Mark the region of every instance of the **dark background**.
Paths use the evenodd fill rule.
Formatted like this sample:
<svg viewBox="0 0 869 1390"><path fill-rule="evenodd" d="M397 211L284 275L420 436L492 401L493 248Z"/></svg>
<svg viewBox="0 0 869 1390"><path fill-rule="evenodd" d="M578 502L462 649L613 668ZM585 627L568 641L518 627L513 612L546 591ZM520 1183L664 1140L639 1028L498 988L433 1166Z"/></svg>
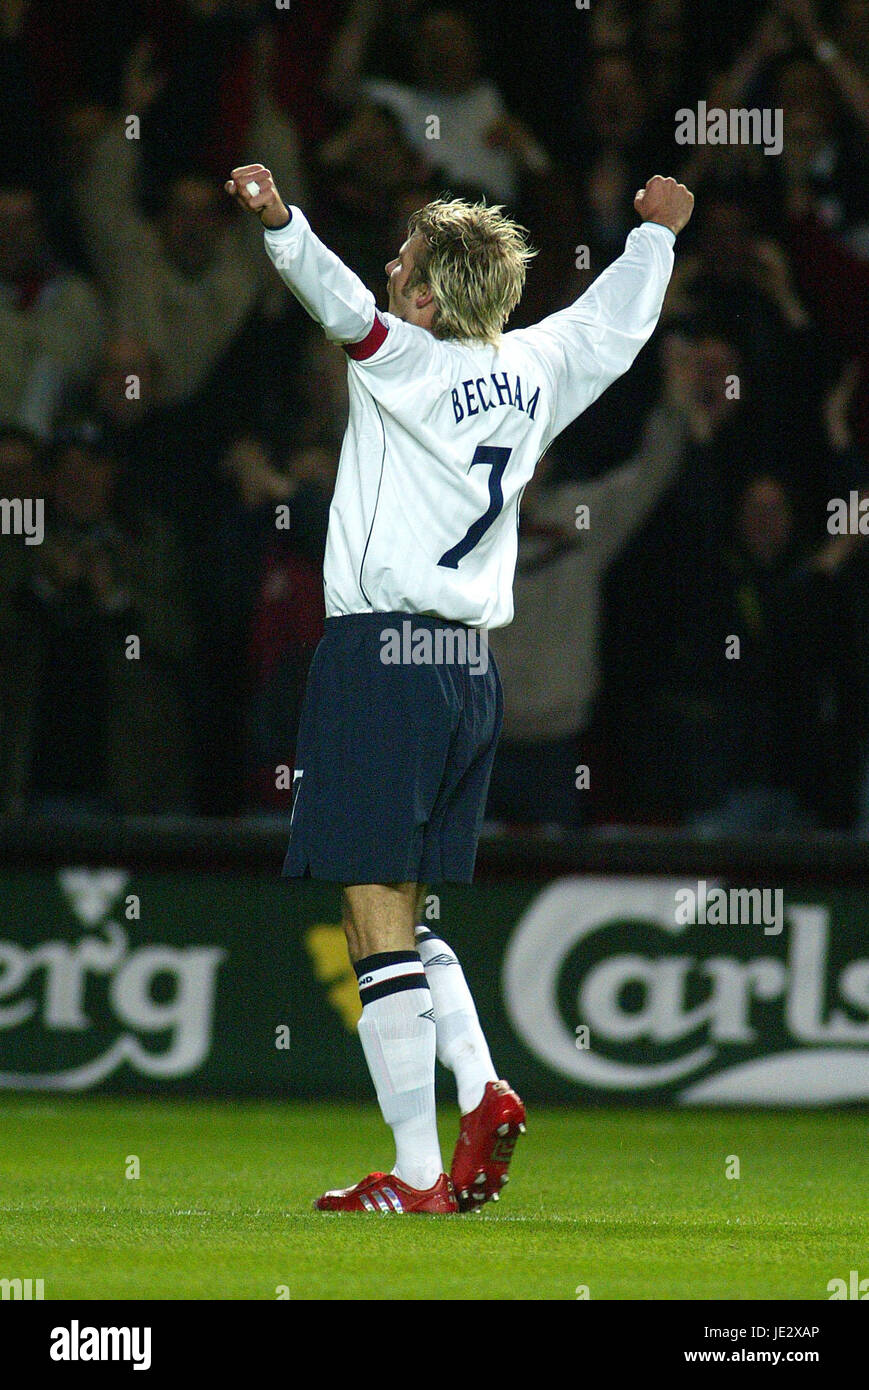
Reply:
<svg viewBox="0 0 869 1390"><path fill-rule="evenodd" d="M681 421L684 441L668 482L600 574L600 618L588 612L600 670L581 674L594 698L567 732L507 728L489 815L500 823L676 825L713 831L854 831L869 827L867 548L858 537L831 538L826 503L867 485L869 240L867 179L869 4L647 2L643 5L481 2L472 6L294 0L289 11L248 0L154 0L141 4L0 0L0 496L46 498L45 544L0 536L0 803L7 814L100 812L287 813L274 768L291 764L300 693L322 622L321 556L344 419L343 362L282 288L221 188L231 167L277 149L286 169L284 194L384 302L384 263L400 246L409 212L442 190L507 203L540 249L514 327L568 304L623 247L636 189L655 172L684 178L698 198L659 328L631 371L555 443L526 502L516 602L550 497L644 455L644 431L658 409ZM503 112L488 129L468 129L468 148L499 146L511 166L507 189L485 161L461 181L364 84L370 76L422 93L432 113L479 87ZM675 144L676 110L699 103L782 109L784 150ZM569 522L540 563L570 564ZM572 793L574 759L592 767L591 791ZM291 532L275 530L274 506L291 505ZM118 141L128 116L140 117L139 139ZM724 377L737 373L740 399L725 399ZM127 635L141 637L139 660L126 659ZM740 636L740 661L724 656L730 634ZM576 268L578 245L589 247L590 269Z"/></svg>

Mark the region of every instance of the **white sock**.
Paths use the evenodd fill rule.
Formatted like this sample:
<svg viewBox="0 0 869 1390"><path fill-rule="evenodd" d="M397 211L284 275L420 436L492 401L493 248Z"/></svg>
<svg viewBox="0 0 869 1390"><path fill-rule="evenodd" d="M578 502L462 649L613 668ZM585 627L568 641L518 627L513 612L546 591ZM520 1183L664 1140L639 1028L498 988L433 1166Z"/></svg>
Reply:
<svg viewBox="0 0 869 1390"><path fill-rule="evenodd" d="M443 1170L436 1119L435 1094L436 1033L432 1001L423 966L416 950L376 953L357 962L355 966L363 1010L357 1029L385 1122L392 1128L396 1146L395 1175L414 1189L425 1190L435 1185Z"/></svg>
<svg viewBox="0 0 869 1390"><path fill-rule="evenodd" d="M482 1099L486 1084L498 1079L480 1023L471 993L456 955L448 945L427 927L419 925L416 929L417 945L431 992L436 1024L437 1057L456 1075L460 1112L464 1115L475 1109Z"/></svg>

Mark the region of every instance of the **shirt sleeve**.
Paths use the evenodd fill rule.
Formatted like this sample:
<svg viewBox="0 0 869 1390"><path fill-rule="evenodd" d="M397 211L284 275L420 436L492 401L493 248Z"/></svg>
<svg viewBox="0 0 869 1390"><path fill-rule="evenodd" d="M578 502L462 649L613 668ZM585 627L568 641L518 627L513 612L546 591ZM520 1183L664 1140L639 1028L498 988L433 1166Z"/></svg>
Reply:
<svg viewBox="0 0 869 1390"><path fill-rule="evenodd" d="M656 326L673 267L675 234L661 224L646 222L629 234L624 253L601 274L586 292L571 305L527 329L517 330L514 336L528 344L544 363L552 378L554 405L545 443L549 443L628 369Z"/></svg>
<svg viewBox="0 0 869 1390"><path fill-rule="evenodd" d="M363 373L367 389L388 409L400 412L403 406L409 406L408 384L414 381L430 382L442 372L438 341L428 331L376 310L374 296L351 270L315 236L303 214L294 206L288 226L265 234L266 250L282 279L311 317L323 326L328 340L342 345L352 365Z"/></svg>
<svg viewBox="0 0 869 1390"><path fill-rule="evenodd" d="M303 213L295 206L290 211L291 220L285 227L275 230L266 229L264 235L266 251L281 278L308 314L322 326L328 339L345 346L353 345L361 352L375 352L387 334L386 322L376 314L374 295L346 265L316 237Z"/></svg>

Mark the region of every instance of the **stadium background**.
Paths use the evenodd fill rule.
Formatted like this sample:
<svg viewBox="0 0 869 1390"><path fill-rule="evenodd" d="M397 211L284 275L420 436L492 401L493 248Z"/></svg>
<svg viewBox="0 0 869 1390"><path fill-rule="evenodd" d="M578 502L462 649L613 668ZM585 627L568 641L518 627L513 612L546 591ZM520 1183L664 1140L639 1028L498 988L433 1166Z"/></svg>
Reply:
<svg viewBox="0 0 869 1390"><path fill-rule="evenodd" d="M383 304L385 260L398 248L409 211L443 190L507 203L539 247L515 327L568 303L623 247L636 189L654 172L684 178L698 198L658 330L629 373L555 443L524 499L514 626L491 636L509 697L475 889L439 891L431 910L461 955L502 1066L533 1101L573 1107L549 1132L553 1170L569 1171L589 1104L817 1106L869 1098L866 969L869 802L867 547L859 535L831 536L826 504L866 487L869 437L867 107L861 84L844 84L829 43L869 80L869 6L859 0L830 5L689 2L431 5L402 0L267 4L254 0L0 1L0 495L46 498L45 543L0 536L0 1086L6 1091L113 1091L172 1099L156 1135L185 1095L369 1098L354 1033L356 999L330 890L279 884L299 700L323 619L320 566L346 408L343 362L270 273L257 231L220 192L231 166L259 158ZM780 1165L789 1140L801 1158L777 1188L788 1221L802 1201L816 1145L834 1156L842 1188L824 1187L818 1214L847 1253L860 1139L840 1113L837 1130L797 1129L796 1115L755 1133L758 1154ZM721 1229L688 1293L675 1272L692 1243L660 1260L660 1296L813 1296L839 1268L818 1252L789 1284L782 1257L734 1286L713 1267L732 1238ZM745 923L675 932L666 907L679 883L782 888L786 926L780 938ZM675 111L701 102L783 110L784 149L675 144ZM6 1110L47 1172L37 1130L81 1145L79 1201L87 1205L104 1112ZM656 1134L654 1113L614 1124L601 1163ZM310 1146L329 1123L349 1154L360 1120L303 1118L290 1121ZM542 975L524 1001L510 983L510 955L538 950ZM690 1169L711 1133L698 1123L670 1135ZM609 1272L611 1297L637 1296L627 1253ZM186 1120L203 1144L235 1116L229 1111ZM178 1259L173 1296L196 1296L207 1285ZM109 1291L131 1297L122 1237ZM340 1298L322 1273L311 1245L306 1286ZM38 1195L36 1178L16 1151L6 1173ZM91 1287L60 1259L55 1288ZM375 1296L410 1296L396 1271ZM465 1296L458 1262L442 1296ZM598 1000L589 1051L577 1033ZM576 1208L566 1177L552 1210ZM579 502L606 524L576 527ZM290 531L275 528L275 507L288 503ZM804 1250L784 1228L781 1249Z"/></svg>
<svg viewBox="0 0 869 1390"><path fill-rule="evenodd" d="M867 111L846 98L797 25L771 21L771 6L659 3L636 6L475 4L468 22L417 3L293 5L286 10L245 0L155 0L136 6L3 0L0 477L3 495L48 498L45 544L3 536L0 794L5 811L218 814L282 812L288 796L274 769L291 761L299 692L322 621L320 574L328 506L346 409L342 362L270 272L256 234L220 190L229 167L260 152L275 164L281 187L382 300L385 261L400 243L408 211L443 188L508 201L539 247L517 325L566 304L621 248L634 219L632 194L652 172L674 172L695 187L699 211L682 239L661 325L633 368L555 444L525 502L514 626L491 639L508 691L507 724L489 812L498 825L665 825L729 831L867 830L867 547L827 534L827 503L865 485L869 413L866 343ZM778 156L750 146L676 145L676 110L721 101L783 111L784 147ZM865 71L869 29L865 3L835 5L823 32ZM573 505L587 497L607 526L576 530ZM575 791L571 768L589 766L590 787ZM290 531L274 526L279 502L290 503ZM729 634L741 638L739 661L724 654ZM137 662L117 638L141 636Z"/></svg>

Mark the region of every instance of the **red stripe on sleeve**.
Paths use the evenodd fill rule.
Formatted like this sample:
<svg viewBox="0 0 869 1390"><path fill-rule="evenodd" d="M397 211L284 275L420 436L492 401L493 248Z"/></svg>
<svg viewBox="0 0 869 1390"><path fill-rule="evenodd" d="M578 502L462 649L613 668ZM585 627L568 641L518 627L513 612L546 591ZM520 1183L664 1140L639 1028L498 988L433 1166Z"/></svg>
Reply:
<svg viewBox="0 0 869 1390"><path fill-rule="evenodd" d="M349 357L357 361L363 361L371 357L380 347L388 334L388 328L378 311L375 311L375 318L372 326L365 338L356 343L343 344L343 348Z"/></svg>

